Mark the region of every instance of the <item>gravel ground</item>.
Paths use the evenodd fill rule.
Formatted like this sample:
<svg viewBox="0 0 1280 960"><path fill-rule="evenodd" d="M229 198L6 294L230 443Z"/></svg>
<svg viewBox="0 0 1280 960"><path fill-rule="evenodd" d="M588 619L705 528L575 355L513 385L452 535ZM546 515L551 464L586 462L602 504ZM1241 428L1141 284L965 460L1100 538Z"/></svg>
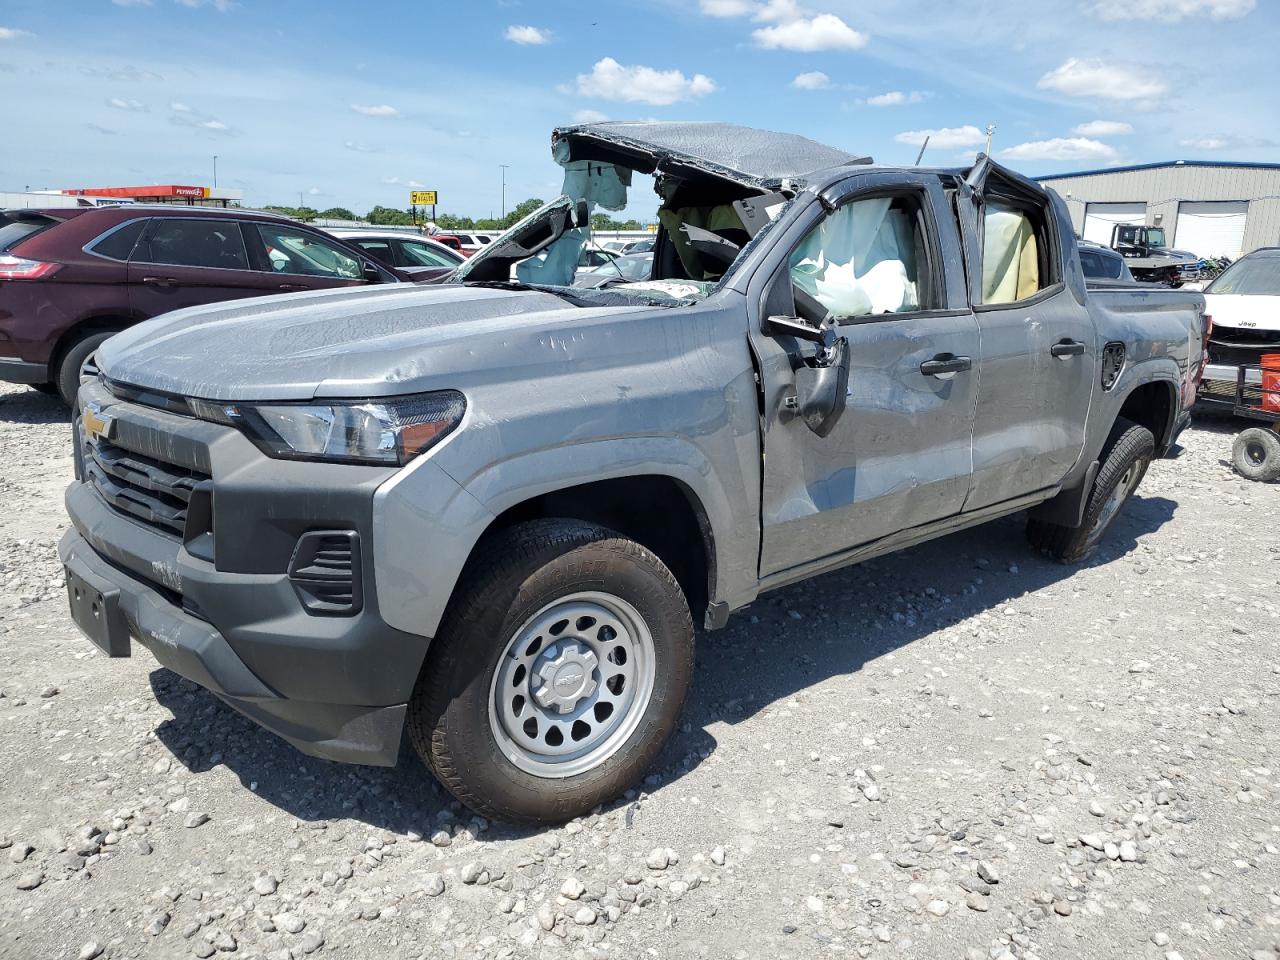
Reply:
<svg viewBox="0 0 1280 960"><path fill-rule="evenodd" d="M148 657L108 662L79 636L67 617L55 544L65 524L60 495L72 469L65 415L51 399L23 389L0 390L0 575L0 958L348 957L977 958L1273 958L1280 947L1279 670L1273 646L1280 629L1280 490L1236 478L1227 463L1234 424L1208 420L1186 434L1181 458L1156 464L1098 556L1078 570L1042 561L1024 546L1021 518L1010 518L767 596L718 633L699 636L699 667L681 731L640 792L564 828L526 831L483 822L450 800L406 752L396 770L348 767L305 758Z"/></svg>

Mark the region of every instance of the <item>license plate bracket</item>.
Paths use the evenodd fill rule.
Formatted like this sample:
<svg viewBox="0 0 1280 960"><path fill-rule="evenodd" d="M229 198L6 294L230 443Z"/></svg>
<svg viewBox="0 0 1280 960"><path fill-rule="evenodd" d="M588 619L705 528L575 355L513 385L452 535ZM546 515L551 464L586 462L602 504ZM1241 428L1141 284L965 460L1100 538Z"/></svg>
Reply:
<svg viewBox="0 0 1280 960"><path fill-rule="evenodd" d="M81 631L101 650L111 657L130 657L131 641L127 624L120 608L118 589L99 590L67 567L65 571L69 604L72 618Z"/></svg>

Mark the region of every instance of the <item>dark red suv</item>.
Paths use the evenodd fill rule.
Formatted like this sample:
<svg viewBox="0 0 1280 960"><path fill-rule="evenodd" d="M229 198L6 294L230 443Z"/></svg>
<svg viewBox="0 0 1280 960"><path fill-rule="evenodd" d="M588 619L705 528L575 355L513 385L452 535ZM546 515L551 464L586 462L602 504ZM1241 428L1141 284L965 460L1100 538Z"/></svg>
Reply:
<svg viewBox="0 0 1280 960"><path fill-rule="evenodd" d="M441 270L387 268L353 244L286 218L244 210L141 205L15 210L0 212L0 380L27 384L60 395L70 404L78 388L80 367L104 339L135 323L177 309L243 297L373 283L438 279Z"/></svg>

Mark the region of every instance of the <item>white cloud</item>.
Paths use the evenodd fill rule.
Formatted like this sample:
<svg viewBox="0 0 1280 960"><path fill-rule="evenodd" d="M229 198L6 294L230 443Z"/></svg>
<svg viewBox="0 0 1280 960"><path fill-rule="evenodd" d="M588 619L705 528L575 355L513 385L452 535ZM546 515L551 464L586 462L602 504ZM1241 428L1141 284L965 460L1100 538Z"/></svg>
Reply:
<svg viewBox="0 0 1280 960"><path fill-rule="evenodd" d="M1257 6L1256 0L1126 0L1122 2L1103 1L1092 4L1092 12L1104 20L1112 21L1127 20L1158 20L1164 22L1176 22L1186 18L1208 17L1214 20L1238 19L1251 13Z"/></svg>
<svg viewBox="0 0 1280 960"><path fill-rule="evenodd" d="M135 112L147 112L148 109L146 105L137 100L114 97L106 101L110 107L121 110Z"/></svg>
<svg viewBox="0 0 1280 960"><path fill-rule="evenodd" d="M792 86L799 89L808 90L818 90L828 88L831 83L828 75L820 71L813 71L799 74L792 80Z"/></svg>
<svg viewBox="0 0 1280 960"><path fill-rule="evenodd" d="M931 147L942 149L969 147L985 145L987 135L974 125L966 125L961 127L901 132L894 137L897 142L920 147L928 139Z"/></svg>
<svg viewBox="0 0 1280 960"><path fill-rule="evenodd" d="M575 112L572 119L576 123L595 123L607 121L609 118L606 114L592 109L582 109Z"/></svg>
<svg viewBox="0 0 1280 960"><path fill-rule="evenodd" d="M717 89L714 80L700 73L688 78L679 70L660 71L647 66L624 66L609 56L594 64L591 74L578 74L576 81L577 91L580 95L593 96L609 100L644 103L662 106L712 93Z"/></svg>
<svg viewBox="0 0 1280 960"><path fill-rule="evenodd" d="M169 107L173 111L169 119L170 123L175 125L192 127L217 134L231 134L235 132L229 125L219 119L194 108L184 102L172 102Z"/></svg>
<svg viewBox="0 0 1280 960"><path fill-rule="evenodd" d="M307 195L312 196L319 196L323 194L323 191L319 187L313 186L307 191Z"/></svg>
<svg viewBox="0 0 1280 960"><path fill-rule="evenodd" d="M1070 59L1040 78L1038 88L1054 90L1071 97L1093 97L1121 101L1138 101L1149 100L1163 96L1169 89L1167 82L1159 78L1158 72L1097 60Z"/></svg>
<svg viewBox="0 0 1280 960"><path fill-rule="evenodd" d="M904 92L900 91L891 91L869 97L864 101L867 105L875 107L886 107L920 103L925 99L925 95L919 91Z"/></svg>
<svg viewBox="0 0 1280 960"><path fill-rule="evenodd" d="M1234 149L1258 149L1274 147L1276 142L1267 138L1239 137L1224 134L1179 140L1180 146L1198 150L1211 151Z"/></svg>
<svg viewBox="0 0 1280 960"><path fill-rule="evenodd" d="M386 104L375 105L351 104L350 109L355 112L366 116L383 117L393 117L399 115L399 111L393 106Z"/></svg>
<svg viewBox="0 0 1280 960"><path fill-rule="evenodd" d="M179 5L194 9L208 5L213 6L219 13L225 13L239 5L233 0L175 0Z"/></svg>
<svg viewBox="0 0 1280 960"><path fill-rule="evenodd" d="M34 37L35 34L19 29L0 26L0 41L10 40L14 40L26 37Z"/></svg>
<svg viewBox="0 0 1280 960"><path fill-rule="evenodd" d="M529 25L511 25L504 31L504 37L509 41L523 45L541 45L549 43L551 39L551 32Z"/></svg>
<svg viewBox="0 0 1280 960"><path fill-rule="evenodd" d="M748 0L699 0L699 7L702 13L709 16L724 18L743 16L753 13L757 9L757 4Z"/></svg>
<svg viewBox="0 0 1280 960"><path fill-rule="evenodd" d="M350 141L344 141L344 149L355 152L362 153L378 153L382 152L382 148L375 146L358 142Z"/></svg>
<svg viewBox="0 0 1280 960"><path fill-rule="evenodd" d="M1019 144L1000 151L999 156L1003 159L1022 161L1050 160L1061 161L1089 160L1094 161L1109 161L1117 158L1118 152L1115 148L1098 140L1082 137L1056 138Z"/></svg>
<svg viewBox="0 0 1280 960"><path fill-rule="evenodd" d="M1078 125L1071 130L1073 134L1085 137L1121 136L1132 134L1134 129L1131 124L1125 122L1102 120L1095 120Z"/></svg>
<svg viewBox="0 0 1280 960"><path fill-rule="evenodd" d="M403 182L399 176L385 176L380 179L381 183L385 185L399 185Z"/></svg>
<svg viewBox="0 0 1280 960"><path fill-rule="evenodd" d="M769 0L754 11L754 19L766 22L784 22L800 19L804 14L796 0Z"/></svg>
<svg viewBox="0 0 1280 960"><path fill-rule="evenodd" d="M803 17L788 20L752 31L757 45L766 49L782 49L801 52L811 52L842 49L849 50L860 49L868 43L868 37L852 28L840 18L832 14L821 14L811 18Z"/></svg>

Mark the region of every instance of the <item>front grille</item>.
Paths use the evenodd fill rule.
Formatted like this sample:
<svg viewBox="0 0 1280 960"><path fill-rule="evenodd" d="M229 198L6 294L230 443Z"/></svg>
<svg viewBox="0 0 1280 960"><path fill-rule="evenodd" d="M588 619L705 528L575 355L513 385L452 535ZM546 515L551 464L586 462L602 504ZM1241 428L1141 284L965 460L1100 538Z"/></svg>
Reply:
<svg viewBox="0 0 1280 960"><path fill-rule="evenodd" d="M113 510L177 538L184 537L188 512L194 491L211 479L208 475L125 449L103 439L85 439L82 446L84 477Z"/></svg>

